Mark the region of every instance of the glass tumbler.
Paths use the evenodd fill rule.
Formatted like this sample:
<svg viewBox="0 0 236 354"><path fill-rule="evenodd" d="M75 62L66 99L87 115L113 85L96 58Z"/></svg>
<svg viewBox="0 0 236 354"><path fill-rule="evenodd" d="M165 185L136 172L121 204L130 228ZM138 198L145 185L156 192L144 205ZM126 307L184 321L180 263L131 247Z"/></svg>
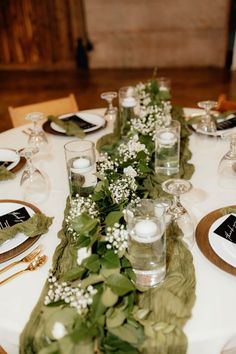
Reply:
<svg viewBox="0 0 236 354"><path fill-rule="evenodd" d="M161 127L157 125L156 129L155 142L155 173L170 176L179 172L180 145L180 131L181 129L180 122L173 119L167 127Z"/></svg>
<svg viewBox="0 0 236 354"><path fill-rule="evenodd" d="M85 140L79 141L77 140L66 143L64 147L65 155L67 166L68 177L69 183L70 197L73 198L77 195L81 196L86 197L91 194L94 189L97 183L96 170L96 160L95 145L93 142Z"/></svg>
<svg viewBox="0 0 236 354"><path fill-rule="evenodd" d="M130 126L130 123L131 119L135 117L139 112L139 100L137 91L135 87L131 86L127 86L119 89L119 116L121 124L121 134L124 135L128 130Z"/></svg>
<svg viewBox="0 0 236 354"><path fill-rule="evenodd" d="M127 229L129 234L128 243L128 257L133 268L136 278L135 282L137 287L141 290L145 290L156 286L164 280L166 272L166 239L165 232L166 228L165 217L165 208L159 204L156 204L154 200L148 199L142 199L137 206L127 206L126 213Z"/></svg>

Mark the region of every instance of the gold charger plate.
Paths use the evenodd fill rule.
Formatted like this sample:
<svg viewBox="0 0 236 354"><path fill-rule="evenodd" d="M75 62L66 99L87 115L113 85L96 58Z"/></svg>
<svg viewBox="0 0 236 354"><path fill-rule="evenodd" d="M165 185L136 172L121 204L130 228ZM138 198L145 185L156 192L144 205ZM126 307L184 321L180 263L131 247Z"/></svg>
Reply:
<svg viewBox="0 0 236 354"><path fill-rule="evenodd" d="M201 219L197 226L195 234L197 244L202 253L206 256L205 257L215 265L221 269L231 274L236 275L236 268L226 262L215 253L210 244L209 241L208 233L211 226L214 222L222 216L221 212L221 208L211 212ZM231 205L233 206L229 206L229 208L236 208L236 205Z"/></svg>
<svg viewBox="0 0 236 354"><path fill-rule="evenodd" d="M28 238L19 245L11 249L10 250L0 254L0 263L4 262L11 259L20 254L26 250L38 240L41 235L39 235L37 236L32 238L30 237ZM27 202L18 200L9 200L5 199L7 200L0 200L0 203L14 203L26 206L33 210L36 213L41 213L41 211L35 206Z"/></svg>

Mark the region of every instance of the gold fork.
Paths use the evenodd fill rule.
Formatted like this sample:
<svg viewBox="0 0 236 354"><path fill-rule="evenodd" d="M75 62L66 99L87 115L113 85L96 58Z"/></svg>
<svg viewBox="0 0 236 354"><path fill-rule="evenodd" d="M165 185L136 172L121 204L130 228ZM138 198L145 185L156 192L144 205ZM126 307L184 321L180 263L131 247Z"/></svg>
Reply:
<svg viewBox="0 0 236 354"><path fill-rule="evenodd" d="M42 251L43 247L42 245L38 245L35 249L21 259L17 261L15 261L4 267L5 268L0 269L0 273L1 273L7 270L20 263L25 262L25 263L30 262L37 256L38 256L41 251Z"/></svg>
<svg viewBox="0 0 236 354"><path fill-rule="evenodd" d="M2 285L7 282L21 274L27 271L33 271L45 264L47 260L47 256L45 255L41 256L39 256L34 259L26 268L22 270L17 272L1 281L0 284L1 285Z"/></svg>

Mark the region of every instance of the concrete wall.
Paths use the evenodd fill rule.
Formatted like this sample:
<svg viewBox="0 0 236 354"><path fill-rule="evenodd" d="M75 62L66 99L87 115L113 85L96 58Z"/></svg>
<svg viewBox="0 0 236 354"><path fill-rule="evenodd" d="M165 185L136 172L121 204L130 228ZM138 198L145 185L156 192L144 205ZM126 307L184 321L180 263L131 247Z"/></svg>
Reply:
<svg viewBox="0 0 236 354"><path fill-rule="evenodd" d="M90 68L141 67L155 67L209 66L224 67L227 45L228 24L230 0L84 0L86 18L89 37L95 47L90 54Z"/></svg>

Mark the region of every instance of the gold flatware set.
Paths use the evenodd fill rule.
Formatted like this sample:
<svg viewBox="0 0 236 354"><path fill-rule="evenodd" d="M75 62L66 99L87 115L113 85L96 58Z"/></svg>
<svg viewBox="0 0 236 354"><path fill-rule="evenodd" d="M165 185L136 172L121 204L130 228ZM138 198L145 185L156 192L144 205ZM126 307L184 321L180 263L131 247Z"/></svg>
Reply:
<svg viewBox="0 0 236 354"><path fill-rule="evenodd" d="M2 273L7 270L8 270L14 266L21 263L26 263L30 262L27 267L23 269L0 281L0 285L2 285L21 274L27 271L33 271L37 269L45 264L47 260L47 256L45 255L39 256L41 255L39 255L43 248L40 244L32 251L21 259L17 261L15 261L5 267L1 269L0 268L0 273Z"/></svg>

